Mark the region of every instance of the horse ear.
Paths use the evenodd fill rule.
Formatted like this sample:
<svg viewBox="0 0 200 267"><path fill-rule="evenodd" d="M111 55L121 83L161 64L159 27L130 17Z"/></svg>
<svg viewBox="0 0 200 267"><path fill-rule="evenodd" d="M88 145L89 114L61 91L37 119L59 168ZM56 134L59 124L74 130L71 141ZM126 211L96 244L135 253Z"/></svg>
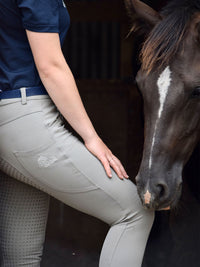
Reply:
<svg viewBox="0 0 200 267"><path fill-rule="evenodd" d="M159 13L155 10L143 2L138 0L125 0L125 5L127 9L129 16L133 19L134 23L137 15L137 19L142 20L151 26L153 26L157 24L161 19L161 17Z"/></svg>

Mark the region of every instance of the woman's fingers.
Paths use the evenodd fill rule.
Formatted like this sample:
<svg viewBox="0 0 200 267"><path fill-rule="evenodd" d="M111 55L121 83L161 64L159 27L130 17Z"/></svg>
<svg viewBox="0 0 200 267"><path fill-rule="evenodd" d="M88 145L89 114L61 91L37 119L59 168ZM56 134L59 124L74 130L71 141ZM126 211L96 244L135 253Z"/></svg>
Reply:
<svg viewBox="0 0 200 267"><path fill-rule="evenodd" d="M114 156L112 156L117 163L123 176L124 177L128 179L129 177L124 168L120 161L117 157L113 155Z"/></svg>
<svg viewBox="0 0 200 267"><path fill-rule="evenodd" d="M110 165L114 170L117 174L120 179L123 179L124 177L121 171L119 166L115 160L116 159L112 158L110 160L109 158L109 163Z"/></svg>
<svg viewBox="0 0 200 267"><path fill-rule="evenodd" d="M106 158L105 156L104 158L100 158L100 160L102 163L107 174L110 179L112 176L111 170L109 162Z"/></svg>
<svg viewBox="0 0 200 267"><path fill-rule="evenodd" d="M117 174L120 179L127 178L128 178L128 176L121 163L117 157L113 155L111 151L102 141L99 137L97 138L91 139L90 142L88 140L85 144L88 150L100 160L103 165L108 176L109 177L111 178L112 176L111 167Z"/></svg>
<svg viewBox="0 0 200 267"><path fill-rule="evenodd" d="M110 165L114 170L117 174L120 179L127 178L128 178L128 176L123 167L121 163L118 158L113 155L110 155L108 158L109 163Z"/></svg>

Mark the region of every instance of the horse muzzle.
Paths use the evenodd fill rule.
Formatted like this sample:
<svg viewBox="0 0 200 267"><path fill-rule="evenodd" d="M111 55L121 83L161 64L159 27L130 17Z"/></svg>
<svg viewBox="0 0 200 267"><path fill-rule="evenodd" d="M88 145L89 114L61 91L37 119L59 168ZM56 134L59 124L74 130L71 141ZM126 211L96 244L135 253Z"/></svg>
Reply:
<svg viewBox="0 0 200 267"><path fill-rule="evenodd" d="M138 193L142 202L143 206L148 209L161 210L165 209L174 208L177 204L181 195L182 187L182 181L180 182L176 182L176 184L169 183L169 185L167 182L163 180L149 179L147 182L141 181L141 177L138 174L136 181L137 181L137 185Z"/></svg>

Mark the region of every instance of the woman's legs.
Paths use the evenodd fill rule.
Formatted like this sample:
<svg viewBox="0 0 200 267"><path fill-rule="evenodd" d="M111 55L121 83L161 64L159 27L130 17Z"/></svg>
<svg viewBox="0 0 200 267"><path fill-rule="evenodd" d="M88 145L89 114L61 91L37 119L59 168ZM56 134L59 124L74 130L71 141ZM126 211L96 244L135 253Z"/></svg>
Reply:
<svg viewBox="0 0 200 267"><path fill-rule="evenodd" d="M1 257L0 267L18 267L22 266L29 267L39 267L41 259L45 234L46 224L48 213L49 199L48 195L30 186L20 182L15 179L9 177L1 171L0 174L0 249Z"/></svg>
<svg viewBox="0 0 200 267"><path fill-rule="evenodd" d="M138 196L136 187L130 180L126 180L121 181L114 172L111 180L105 174L105 172L100 162L92 155L88 152L84 145L79 142L76 142L70 152L70 159L73 163L76 169L76 172L81 174L82 179L88 179L92 182L94 187L85 192L74 192L69 194L65 193L62 195L55 192L57 198L73 207L98 218L109 224L111 227L108 233L101 253L100 262L100 267L119 267L123 266L130 267L137 267L141 266L142 261L147 239L153 223L154 214L144 209Z"/></svg>
<svg viewBox="0 0 200 267"><path fill-rule="evenodd" d="M100 267L121 267L122 264L127 267L137 267L141 266L142 259L148 236L153 220L153 213L149 211L144 210L138 197L136 187L131 181L127 180L121 181L113 171L113 179L108 178L100 162L74 137L64 128L58 118L58 114L52 102L48 99L33 100L29 99L26 105L21 105L21 102L12 103L12 108L17 112L14 114L8 112L11 108L7 108L3 104L0 108L1 114L4 114L4 122L0 128L0 146L1 156L0 167L7 173L12 174L13 177L35 185L56 198L69 205L81 211L96 217L109 224L111 227L103 247L100 262Z"/></svg>

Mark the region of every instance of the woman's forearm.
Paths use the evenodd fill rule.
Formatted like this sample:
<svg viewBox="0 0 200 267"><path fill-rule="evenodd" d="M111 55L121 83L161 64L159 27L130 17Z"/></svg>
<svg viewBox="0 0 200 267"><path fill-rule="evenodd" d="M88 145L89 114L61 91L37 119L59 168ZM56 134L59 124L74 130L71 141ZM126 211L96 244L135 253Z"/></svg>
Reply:
<svg viewBox="0 0 200 267"><path fill-rule="evenodd" d="M28 39L39 75L51 98L61 113L76 131L83 139L88 150L101 161L108 176L112 176L110 167L113 168L121 179L128 177L120 161L114 156L110 150L98 136L85 110L78 92L74 78L66 62L61 49L59 36L58 33L39 33L26 30Z"/></svg>
<svg viewBox="0 0 200 267"><path fill-rule="evenodd" d="M80 97L74 78L66 62L62 62L62 64L49 67L47 69L39 71L41 79L49 94L52 99L61 113L74 129L83 139L86 142L97 135L93 126L86 112Z"/></svg>
<svg viewBox="0 0 200 267"><path fill-rule="evenodd" d="M70 69L67 64L64 57L61 49L59 35L56 33L43 33L33 32L26 30L28 39L30 44L33 55L35 62L37 68L41 79L44 85L50 96L61 113L74 129L83 139L86 142L94 137L98 137L87 114L85 110L78 92L75 81Z"/></svg>

